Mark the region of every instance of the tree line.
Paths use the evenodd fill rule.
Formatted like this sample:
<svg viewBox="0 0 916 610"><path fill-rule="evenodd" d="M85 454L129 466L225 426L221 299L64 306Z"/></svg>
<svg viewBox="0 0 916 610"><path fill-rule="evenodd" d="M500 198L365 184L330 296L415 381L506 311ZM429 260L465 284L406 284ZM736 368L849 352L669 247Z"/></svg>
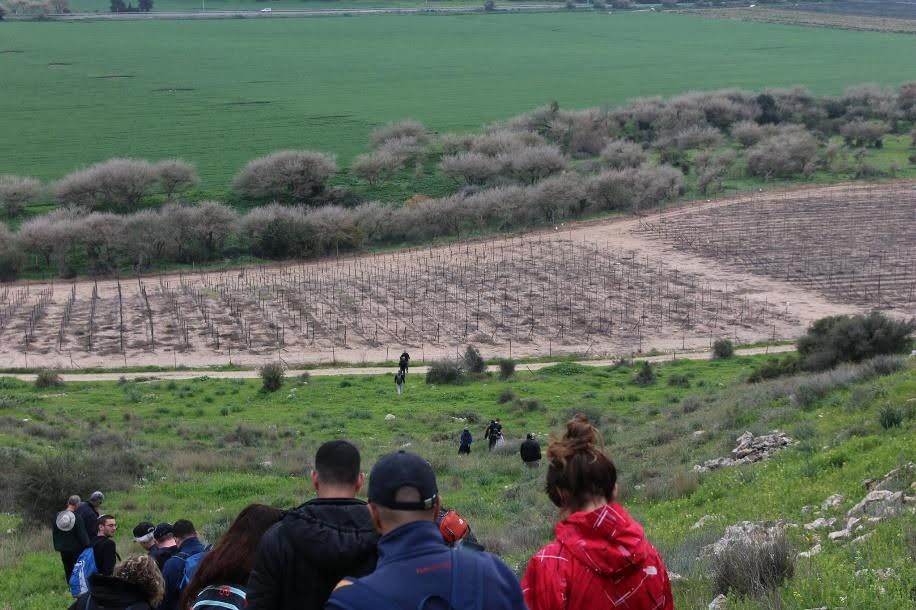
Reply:
<svg viewBox="0 0 916 610"><path fill-rule="evenodd" d="M454 193L436 199L418 195L402 205L363 200L351 189L329 186L340 170L334 156L318 151L282 150L251 161L235 175L231 188L239 199L258 205L243 214L220 202L185 203L188 192L200 183L194 165L181 160L111 159L74 172L47 186L25 176L0 176L0 211L13 218L35 201L51 198L61 206L57 211L23 221L16 233L0 227L0 277L13 279L21 270L54 267L65 277L82 270L101 274L129 264L139 269L162 264L200 262L241 255L275 258L323 256L382 244L415 243L445 237L554 224L600 212L642 210L682 195L689 184L703 195L717 191L726 177L738 173L761 179L805 177L822 170L868 178L882 172L866 163L865 148L881 148L885 135L908 132L916 118L916 82L892 90L869 85L850 88L840 97L816 97L803 88L769 89L759 93L736 90L692 92L666 100L658 97L638 99L619 107L564 111L555 103L484 128L477 134L431 134L421 123L409 119L387 125L370 134L369 150L353 159L347 170L352 179L374 186L434 162L438 174L453 184Z"/></svg>

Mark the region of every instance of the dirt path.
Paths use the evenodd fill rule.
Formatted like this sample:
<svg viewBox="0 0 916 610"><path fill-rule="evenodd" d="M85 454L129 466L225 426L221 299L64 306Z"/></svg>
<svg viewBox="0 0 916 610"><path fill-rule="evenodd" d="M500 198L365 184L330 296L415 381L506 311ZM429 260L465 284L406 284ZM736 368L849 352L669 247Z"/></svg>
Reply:
<svg viewBox="0 0 916 610"><path fill-rule="evenodd" d="M114 373L60 374L63 382L108 382L128 379L186 380L204 377L215 379L254 379L260 377L256 370L231 371L182 370L176 371L149 373ZM396 371L396 364L386 367L353 367L306 369L289 369L286 376L293 377L306 373L312 376L358 376L391 374ZM678 360L707 360L712 358L710 352L692 352L680 353L674 352L670 354L634 358L639 362L645 361L656 363ZM777 354L795 351L794 345L779 345L774 346L739 349L734 353L738 356L746 356L764 354ZM533 371L556 365L558 362L537 362L517 365L517 369ZM580 365L594 367L606 367L615 364L616 360L575 360ZM0 378L6 377L34 383L36 375L32 374L0 374ZM427 366L410 367L410 376L425 375L428 370ZM494 373L499 372L499 365L488 365L487 370Z"/></svg>

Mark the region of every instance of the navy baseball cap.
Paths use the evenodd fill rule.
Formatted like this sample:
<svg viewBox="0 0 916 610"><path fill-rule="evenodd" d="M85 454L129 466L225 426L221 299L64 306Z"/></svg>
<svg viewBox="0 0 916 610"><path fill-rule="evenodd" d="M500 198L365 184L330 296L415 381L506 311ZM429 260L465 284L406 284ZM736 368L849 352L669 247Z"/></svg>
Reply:
<svg viewBox="0 0 916 610"><path fill-rule="evenodd" d="M431 509L438 494L438 490L435 475L429 463L419 456L402 450L382 457L371 470L368 489L368 501L393 510L418 511ZM404 487L414 488L420 493L421 502L400 502L396 501L397 491Z"/></svg>
<svg viewBox="0 0 916 610"><path fill-rule="evenodd" d="M172 535L173 531L172 524L164 522L157 525L154 530L153 535L156 540L160 540L164 538L168 535Z"/></svg>

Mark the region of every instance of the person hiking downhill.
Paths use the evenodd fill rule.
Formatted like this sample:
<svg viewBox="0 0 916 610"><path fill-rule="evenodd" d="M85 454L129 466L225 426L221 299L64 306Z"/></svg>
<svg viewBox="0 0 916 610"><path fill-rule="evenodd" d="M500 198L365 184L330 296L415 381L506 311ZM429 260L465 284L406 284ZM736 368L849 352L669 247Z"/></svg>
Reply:
<svg viewBox="0 0 916 610"><path fill-rule="evenodd" d="M484 438L488 440L488 447L491 452L493 450L502 438L502 426L499 419L492 420L485 431Z"/></svg>
<svg viewBox="0 0 916 610"><path fill-rule="evenodd" d="M471 446L473 439L471 434L468 428L464 428L463 432L461 433L458 454L470 454L471 450Z"/></svg>
<svg viewBox="0 0 916 610"><path fill-rule="evenodd" d="M404 373L405 377L409 367L410 355L405 351L399 356L399 371Z"/></svg>
<svg viewBox="0 0 916 610"><path fill-rule="evenodd" d="M200 563L191 580L182 593L180 610L242 610L247 608L247 585L257 546L265 532L283 517L284 511L262 504L251 504L242 510L224 535Z"/></svg>
<svg viewBox="0 0 916 610"><path fill-rule="evenodd" d="M73 570L74 565L82 551L90 545L90 539L82 519L78 518L75 513L80 503L80 496L74 495L68 499L67 508L57 514L52 531L53 548L60 553L62 562L65 572L65 578L68 582Z"/></svg>
<svg viewBox="0 0 916 610"><path fill-rule="evenodd" d="M378 544L379 560L375 572L362 578L345 577L335 589L326 606L328 610L450 609L459 610L524 610L525 606L520 587L514 573L496 557L488 553L449 549L435 521L441 505L433 468L419 456L401 451L384 456L374 465L369 481L369 507L374 525L381 535Z"/></svg>
<svg viewBox="0 0 916 610"><path fill-rule="evenodd" d="M248 610L315 610L323 608L335 585L347 574L362 575L370 573L375 567L377 555L377 537L366 503L355 497L363 485L364 476L360 471L360 454L356 447L347 441L335 440L323 444L316 453L311 479L318 496L286 514L283 519L268 530L259 544L248 584Z"/></svg>
<svg viewBox="0 0 916 610"><path fill-rule="evenodd" d="M172 529L173 535L178 546L177 551L164 564L162 572L165 583L165 594L159 610L177 610L181 593L193 574L189 574L189 568L193 569L203 558L208 549L199 539L193 523L188 520L182 519L175 522Z"/></svg>
<svg viewBox="0 0 916 610"><path fill-rule="evenodd" d="M561 509L562 520L555 527L556 539L545 546L529 560L522 582L525 598L530 610L590 610L596 608L613 608L617 610L674 610L674 605L670 583L664 563L655 548L647 541L643 529L615 500L617 489L615 466L600 448L600 435L585 416L578 415L568 422L565 436L551 442L547 451L548 467L546 489L551 501Z"/></svg>
<svg viewBox="0 0 916 610"><path fill-rule="evenodd" d="M520 456L524 464L530 468L538 468L542 456L540 446L532 433L527 433L525 442L524 440L520 447Z"/></svg>
<svg viewBox="0 0 916 610"><path fill-rule="evenodd" d="M156 609L162 599L164 590L164 582L159 570L154 561L149 556L133 556L119 564L112 575L93 574L89 579L90 589L75 600L68 610L151 610Z"/></svg>
<svg viewBox="0 0 916 610"><path fill-rule="evenodd" d="M402 395L403 388L405 381L405 370L400 370L396 373L394 378L397 390L398 395Z"/></svg>

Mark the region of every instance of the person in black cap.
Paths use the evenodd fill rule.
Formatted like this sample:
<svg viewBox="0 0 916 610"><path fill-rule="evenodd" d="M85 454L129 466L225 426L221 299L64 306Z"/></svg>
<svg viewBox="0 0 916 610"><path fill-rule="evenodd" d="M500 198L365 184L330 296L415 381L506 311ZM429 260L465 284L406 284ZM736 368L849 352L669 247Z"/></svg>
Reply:
<svg viewBox="0 0 916 610"><path fill-rule="evenodd" d="M379 559L375 572L363 578L346 578L340 582L328 602L326 608L346 610L376 610L382 608L454 608L464 610L525 610L521 587L513 572L495 556L484 552L471 552L448 548L436 523L441 504L435 476L428 462L416 455L402 451L384 456L376 463L370 475L368 492L369 508L375 528L381 535L378 544Z"/></svg>
<svg viewBox="0 0 916 610"><path fill-rule="evenodd" d="M140 545L145 550L149 552L155 545L154 531L156 527L150 522L142 521L133 528L132 532L134 537L134 541Z"/></svg>
<svg viewBox="0 0 916 610"><path fill-rule="evenodd" d="M154 559L160 570L162 569L165 563L172 555L176 553L178 547L173 535L173 526L169 523L165 522L157 525L152 533L155 541L155 545L149 549L149 556Z"/></svg>

